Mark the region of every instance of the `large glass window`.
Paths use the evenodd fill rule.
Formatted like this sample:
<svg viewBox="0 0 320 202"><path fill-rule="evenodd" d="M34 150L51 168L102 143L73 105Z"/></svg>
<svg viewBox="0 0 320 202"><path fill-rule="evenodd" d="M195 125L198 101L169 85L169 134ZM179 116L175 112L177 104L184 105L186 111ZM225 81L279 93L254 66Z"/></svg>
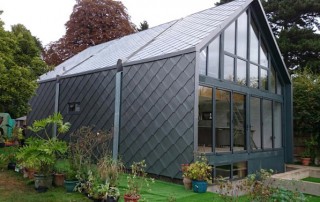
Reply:
<svg viewBox="0 0 320 202"><path fill-rule="evenodd" d="M199 101L198 132L198 150L202 152L212 152L212 127L213 111L212 106L213 108L212 97L212 88L201 86L199 88Z"/></svg>
<svg viewBox="0 0 320 202"><path fill-rule="evenodd" d="M270 81L270 92L275 93L276 91L276 74L273 67L271 65L270 77L269 75Z"/></svg>
<svg viewBox="0 0 320 202"><path fill-rule="evenodd" d="M259 84L259 79L258 81L259 76L258 72L259 72L258 66L251 64L250 65L250 87L254 88L258 88Z"/></svg>
<svg viewBox="0 0 320 202"><path fill-rule="evenodd" d="M272 101L268 100L263 100L263 117L262 115L263 121L263 148L265 149L272 148Z"/></svg>
<svg viewBox="0 0 320 202"><path fill-rule="evenodd" d="M239 59L237 61L237 83L242 85L246 85L247 73L247 65L246 61Z"/></svg>
<svg viewBox="0 0 320 202"><path fill-rule="evenodd" d="M247 57L247 21L248 16L246 12L243 13L243 14L239 16L238 20L237 33L237 55L241 57L246 59Z"/></svg>
<svg viewBox="0 0 320 202"><path fill-rule="evenodd" d="M225 55L224 60L224 79L226 80L233 81L234 79L234 58L229 56Z"/></svg>
<svg viewBox="0 0 320 202"><path fill-rule="evenodd" d="M268 71L264 69L261 68L260 74L260 78L261 84L260 88L264 90L268 90Z"/></svg>
<svg viewBox="0 0 320 202"><path fill-rule="evenodd" d="M199 55L199 63L200 69L199 74L206 75L206 65L207 67L206 63L207 59L206 55L207 57L206 50L208 49L205 49L201 51Z"/></svg>
<svg viewBox="0 0 320 202"><path fill-rule="evenodd" d="M216 144L216 151L217 153L222 152L230 152L231 150L231 146L230 148L231 143L230 138L231 131L230 130L231 125L230 122L230 112L231 114L230 105L230 92L222 90L217 89L216 92L216 115L215 119L216 123L216 136L215 140Z"/></svg>
<svg viewBox="0 0 320 202"><path fill-rule="evenodd" d="M263 67L268 67L268 56L267 56L268 54L266 48L263 43L264 42L261 42L260 51L260 65L265 66Z"/></svg>
<svg viewBox="0 0 320 202"><path fill-rule="evenodd" d="M261 112L260 107L261 105L260 98L251 97L250 100L250 135L249 139L250 145L251 150L254 150L261 149Z"/></svg>
<svg viewBox="0 0 320 202"><path fill-rule="evenodd" d="M220 37L217 37L214 41L209 44L208 49L208 71L207 75L214 78L219 78L219 61L220 43Z"/></svg>
<svg viewBox="0 0 320 202"><path fill-rule="evenodd" d="M240 94L236 93L233 93L233 151L241 151L246 149L245 147L246 143L245 138L246 131L245 130L245 122L246 118L245 109L245 95Z"/></svg>
<svg viewBox="0 0 320 202"><path fill-rule="evenodd" d="M233 54L235 54L235 22L234 22L228 26L228 27L224 32L224 50Z"/></svg>
<svg viewBox="0 0 320 202"><path fill-rule="evenodd" d="M282 112L281 107L281 103L277 102L274 102L274 116L273 120L274 126L274 147L277 148L281 148L282 146L282 118L281 116Z"/></svg>
<svg viewBox="0 0 320 202"><path fill-rule="evenodd" d="M251 20L250 33L250 61L252 61L256 63L258 63L258 58L259 48L258 50L259 44L259 33L257 28L254 22L252 21Z"/></svg>

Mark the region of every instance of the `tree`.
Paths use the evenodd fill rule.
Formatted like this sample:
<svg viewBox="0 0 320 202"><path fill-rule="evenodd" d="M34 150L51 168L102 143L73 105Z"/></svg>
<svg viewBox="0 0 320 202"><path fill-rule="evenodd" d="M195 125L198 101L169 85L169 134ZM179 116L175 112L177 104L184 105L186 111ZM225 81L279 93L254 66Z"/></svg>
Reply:
<svg viewBox="0 0 320 202"><path fill-rule="evenodd" d="M136 29L139 31L147 30L149 27L149 25L147 21L144 21L140 23L140 28Z"/></svg>
<svg viewBox="0 0 320 202"><path fill-rule="evenodd" d="M71 15L69 20L66 24L66 34L56 42L51 43L45 52L44 57L46 62L51 65L57 65L88 47L112 40L135 32L133 24L130 21L130 16L127 14L126 9L120 1L108 0L76 0L76 4Z"/></svg>
<svg viewBox="0 0 320 202"><path fill-rule="evenodd" d="M310 69L307 68L302 70L297 71L293 76L293 99L294 121L294 128L295 134L299 134L303 135L307 133L316 135L320 130L320 102L319 104L320 96L320 75L311 72Z"/></svg>
<svg viewBox="0 0 320 202"><path fill-rule="evenodd" d="M319 31L320 25L319 19L320 15L320 0L312 0L304 1L300 0L296 1L292 0L263 0L262 2L272 29L274 34L277 38L279 46L284 58L284 60L288 68L293 69L297 69L309 66L312 71L320 73L320 34L316 32Z"/></svg>
<svg viewBox="0 0 320 202"><path fill-rule="evenodd" d="M0 20L0 111L10 113L14 117L18 117L26 114L29 110L28 101L35 92L37 86L36 79L38 74L42 73L42 68L46 67L45 63L41 60L40 55L41 49L39 48L39 44L35 44L34 38L26 28L22 25L13 26L13 32L5 31L3 27L4 23Z"/></svg>

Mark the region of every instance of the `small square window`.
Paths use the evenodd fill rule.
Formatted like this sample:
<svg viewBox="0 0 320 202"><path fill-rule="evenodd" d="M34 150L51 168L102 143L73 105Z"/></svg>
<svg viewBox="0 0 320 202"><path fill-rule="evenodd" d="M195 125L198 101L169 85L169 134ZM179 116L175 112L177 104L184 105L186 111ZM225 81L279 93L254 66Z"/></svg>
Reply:
<svg viewBox="0 0 320 202"><path fill-rule="evenodd" d="M80 112L80 103L78 102L71 102L73 103L68 103L68 112L71 113L76 113Z"/></svg>

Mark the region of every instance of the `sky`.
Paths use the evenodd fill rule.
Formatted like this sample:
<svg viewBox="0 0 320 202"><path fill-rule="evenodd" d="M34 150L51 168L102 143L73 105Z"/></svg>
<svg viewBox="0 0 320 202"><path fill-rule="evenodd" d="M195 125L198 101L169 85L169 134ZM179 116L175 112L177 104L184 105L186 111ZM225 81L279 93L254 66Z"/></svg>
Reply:
<svg viewBox="0 0 320 202"><path fill-rule="evenodd" d="M0 18L4 21L6 30L10 30L12 25L20 23L30 30L33 36L38 37L44 46L51 42L56 41L65 34L65 28L64 24L68 21L71 13L75 4L75 0L0 0L0 10L4 11ZM147 21L150 27L151 27L184 17L188 15L214 6L214 3L219 0L122 0L122 2L127 9L128 14L131 16L131 21L138 26L145 20Z"/></svg>

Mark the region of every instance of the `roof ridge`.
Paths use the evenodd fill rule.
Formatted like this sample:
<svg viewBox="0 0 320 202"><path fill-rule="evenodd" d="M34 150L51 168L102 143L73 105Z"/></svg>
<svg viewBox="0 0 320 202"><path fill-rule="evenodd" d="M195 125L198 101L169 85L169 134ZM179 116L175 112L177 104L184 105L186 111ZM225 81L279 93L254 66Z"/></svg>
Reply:
<svg viewBox="0 0 320 202"><path fill-rule="evenodd" d="M127 57L122 61L124 63L129 60L129 59L135 55L151 43L157 38L169 29L178 22L182 20L183 18L180 19L171 21L172 22L174 22L172 24L161 32L152 39L149 41L144 45L135 51ZM164 24L166 24L165 22Z"/></svg>

